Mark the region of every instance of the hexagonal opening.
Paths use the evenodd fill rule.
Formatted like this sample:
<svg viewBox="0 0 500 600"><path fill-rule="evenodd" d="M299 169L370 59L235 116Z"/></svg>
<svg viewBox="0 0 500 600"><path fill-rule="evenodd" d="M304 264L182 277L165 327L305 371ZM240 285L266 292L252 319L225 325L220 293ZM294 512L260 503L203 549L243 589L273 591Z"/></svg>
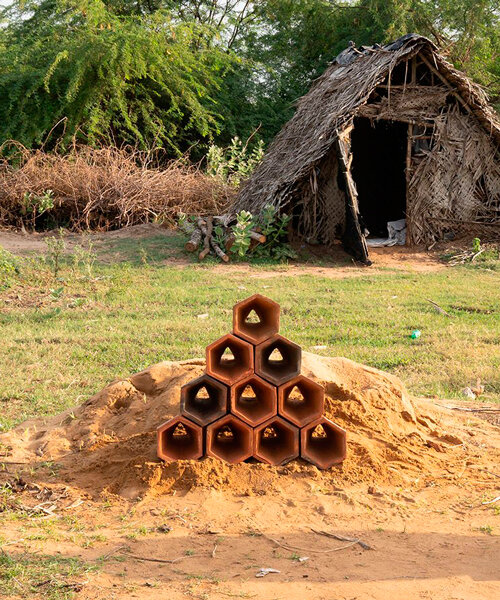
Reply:
<svg viewBox="0 0 500 600"><path fill-rule="evenodd" d="M267 380L276 385L280 385L299 375L301 366L301 348L297 345L283 337L279 335L276 335L256 347L255 360L255 369L257 374Z"/></svg>
<svg viewBox="0 0 500 600"><path fill-rule="evenodd" d="M279 331L279 326L280 308L277 303L259 294L257 294L235 305L233 309L233 327L234 333L252 343L257 344L262 342L275 334Z"/></svg>
<svg viewBox="0 0 500 600"><path fill-rule="evenodd" d="M314 464L321 469L326 469L343 461L346 455L346 432L339 426L324 417L312 423L303 429L301 433L301 456L306 460Z"/></svg>
<svg viewBox="0 0 500 600"><path fill-rule="evenodd" d="M228 334L207 347L206 352L206 365L207 374L230 385L234 383L253 372L253 347L246 342L230 334Z"/></svg>
<svg viewBox="0 0 500 600"><path fill-rule="evenodd" d="M292 425L277 417L268 421L255 430L254 436L255 438L255 458L272 465L282 465L299 456L299 430Z"/></svg>
<svg viewBox="0 0 500 600"><path fill-rule="evenodd" d="M277 414L277 397L276 388L255 375L246 378L231 388L231 411L251 426L256 426Z"/></svg>
<svg viewBox="0 0 500 600"><path fill-rule="evenodd" d="M250 457L253 453L253 447L252 430L245 424L236 417L229 415L210 425L207 429L207 454L218 458L232 464L238 463L243 461Z"/></svg>
<svg viewBox="0 0 500 600"><path fill-rule="evenodd" d="M201 426L205 426L219 418L227 413L228 399L228 387L207 375L204 375L188 383L181 388L181 413Z"/></svg>
<svg viewBox="0 0 500 600"><path fill-rule="evenodd" d="M183 417L175 417L166 423L160 426L157 431L157 453L159 458L165 460L195 460L200 458L203 454L203 433L201 428Z"/></svg>
<svg viewBox="0 0 500 600"><path fill-rule="evenodd" d="M286 383L278 389L278 411L280 415L286 418L299 427L301 427L319 418L323 415L324 405L324 391L323 387L311 380L303 376L299 376Z"/></svg>

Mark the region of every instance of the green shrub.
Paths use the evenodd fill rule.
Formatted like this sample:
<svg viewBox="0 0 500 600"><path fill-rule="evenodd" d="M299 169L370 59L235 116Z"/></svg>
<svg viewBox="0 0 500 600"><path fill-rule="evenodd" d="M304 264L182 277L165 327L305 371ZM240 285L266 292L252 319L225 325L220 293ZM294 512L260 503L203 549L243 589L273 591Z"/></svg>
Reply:
<svg viewBox="0 0 500 600"><path fill-rule="evenodd" d="M237 136L231 139L231 145L226 148L222 148L215 145L210 145L207 154L207 173L235 187L239 186L242 180L246 179L253 171L264 155L264 144L262 140L258 142L250 151L248 145L248 141L244 144Z"/></svg>
<svg viewBox="0 0 500 600"><path fill-rule="evenodd" d="M4 289L9 288L16 276L20 274L19 264L15 256L0 246L0 289Z"/></svg>

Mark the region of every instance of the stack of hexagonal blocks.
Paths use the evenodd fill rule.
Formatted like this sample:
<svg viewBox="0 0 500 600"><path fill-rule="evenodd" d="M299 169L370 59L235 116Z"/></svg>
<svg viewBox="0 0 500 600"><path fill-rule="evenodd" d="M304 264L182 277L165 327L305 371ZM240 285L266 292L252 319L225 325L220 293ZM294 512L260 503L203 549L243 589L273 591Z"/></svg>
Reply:
<svg viewBox="0 0 500 600"><path fill-rule="evenodd" d="M301 362L301 348L278 334L280 310L278 303L258 294L235 305L233 311L233 334L227 334L206 348L206 373L181 388L181 415L158 427L158 456L165 460L198 459L205 455L216 457L233 464L253 458L272 465L282 465L300 456L323 470L343 461L346 453L346 434L344 430L323 416L324 402L324 391L321 386L300 374Z"/></svg>

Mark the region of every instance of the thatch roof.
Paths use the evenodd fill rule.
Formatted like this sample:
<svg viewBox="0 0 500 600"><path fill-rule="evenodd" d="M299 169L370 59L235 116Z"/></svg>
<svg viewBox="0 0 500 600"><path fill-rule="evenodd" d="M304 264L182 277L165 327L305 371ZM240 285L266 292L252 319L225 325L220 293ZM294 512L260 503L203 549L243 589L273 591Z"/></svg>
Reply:
<svg viewBox="0 0 500 600"><path fill-rule="evenodd" d="M436 46L427 38L414 34L409 34L388 45L356 49L352 45L338 55L322 76L315 81L310 91L299 100L296 113L275 138L262 162L240 192L235 205L236 211L243 208L256 212L269 203L279 207L285 207L298 182L310 174L311 168L324 158L337 138L337 134L353 117L360 106L366 103L375 87L382 83L396 65L421 52L459 95L494 141L500 147L500 123L495 112L489 107L485 93L439 54Z"/></svg>

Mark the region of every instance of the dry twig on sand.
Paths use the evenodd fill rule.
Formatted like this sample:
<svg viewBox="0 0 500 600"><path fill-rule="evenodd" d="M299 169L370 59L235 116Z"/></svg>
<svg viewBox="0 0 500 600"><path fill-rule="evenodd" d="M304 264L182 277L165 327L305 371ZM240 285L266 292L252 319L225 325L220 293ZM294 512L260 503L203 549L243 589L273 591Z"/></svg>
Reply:
<svg viewBox="0 0 500 600"><path fill-rule="evenodd" d="M325 554L342 550L349 548L353 546L358 543L358 540L352 542L346 545L330 549L324 550L310 549L283 543L262 533L261 534L264 538L287 550L294 551L299 551L307 553L312 553Z"/></svg>
<svg viewBox="0 0 500 600"><path fill-rule="evenodd" d="M368 550L373 550L373 547L359 539L360 538L355 538L347 537L336 534L331 533L321 530L316 530L313 528L310 530L319 535L321 535L341 541L356 543L360 545L363 549Z"/></svg>

